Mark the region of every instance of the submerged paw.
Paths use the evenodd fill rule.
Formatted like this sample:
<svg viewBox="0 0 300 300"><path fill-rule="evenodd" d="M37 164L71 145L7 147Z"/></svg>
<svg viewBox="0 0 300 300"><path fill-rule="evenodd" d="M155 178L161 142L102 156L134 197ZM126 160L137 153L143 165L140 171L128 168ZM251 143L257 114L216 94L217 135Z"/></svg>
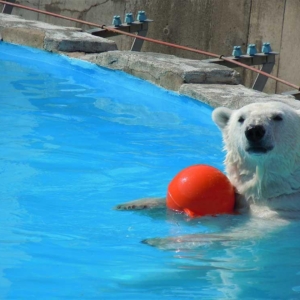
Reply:
<svg viewBox="0 0 300 300"><path fill-rule="evenodd" d="M160 248L164 246L166 244L165 239L161 238L148 238L150 239L145 239L141 241L141 243L146 244L150 246Z"/></svg>
<svg viewBox="0 0 300 300"><path fill-rule="evenodd" d="M116 210L142 210L146 209L159 208L166 207L166 203L165 198L144 198L140 199L124 203L118 205L113 208Z"/></svg>
<svg viewBox="0 0 300 300"><path fill-rule="evenodd" d="M191 248L191 245L188 243L182 243L181 239L179 238L150 238L140 241L144 244L157 248L161 250L177 250L182 249L187 250L185 249L195 248L194 242Z"/></svg>
<svg viewBox="0 0 300 300"><path fill-rule="evenodd" d="M234 238L225 234L224 235L210 234L189 234L191 235L186 235L175 237L155 238L151 238L143 240L141 242L150 246L155 247L162 250L189 250L213 244L214 243L221 243L225 242L227 243L235 240Z"/></svg>
<svg viewBox="0 0 300 300"><path fill-rule="evenodd" d="M120 204L114 207L115 210L138 210L147 209L148 207L148 206L144 204L144 205L128 204Z"/></svg>

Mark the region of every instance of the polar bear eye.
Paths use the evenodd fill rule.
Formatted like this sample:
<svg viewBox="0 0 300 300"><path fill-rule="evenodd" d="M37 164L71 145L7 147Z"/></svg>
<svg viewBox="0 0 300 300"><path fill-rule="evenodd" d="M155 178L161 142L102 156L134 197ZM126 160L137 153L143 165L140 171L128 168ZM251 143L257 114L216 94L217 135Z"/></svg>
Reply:
<svg viewBox="0 0 300 300"><path fill-rule="evenodd" d="M271 118L275 121L282 121L283 119L281 115L275 115Z"/></svg>
<svg viewBox="0 0 300 300"><path fill-rule="evenodd" d="M242 116L240 116L238 120L239 123L243 124L243 123L245 120L246 119Z"/></svg>

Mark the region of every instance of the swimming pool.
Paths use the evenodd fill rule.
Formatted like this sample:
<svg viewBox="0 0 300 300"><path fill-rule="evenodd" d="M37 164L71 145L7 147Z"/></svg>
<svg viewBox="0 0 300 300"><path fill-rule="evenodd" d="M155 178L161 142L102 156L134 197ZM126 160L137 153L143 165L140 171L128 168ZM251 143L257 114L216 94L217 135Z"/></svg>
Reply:
<svg viewBox="0 0 300 300"><path fill-rule="evenodd" d="M195 249L177 249L173 251L162 251L140 243L145 238L182 235L193 233L220 233L244 222L245 215L211 217L189 220L184 216L164 211L142 212L120 212L111 209L116 204L147 196L164 196L169 182L177 172L187 166L198 163L206 163L221 169L223 159L221 135L211 120L211 108L192 99L175 94L123 73L104 69L82 62L28 48L0 43L1 89L0 112L0 162L1 174L0 229L0 299L120 299L300 299L300 243L296 237L300 227L300 220L295 220L286 228L263 239L250 239L206 243Z"/></svg>

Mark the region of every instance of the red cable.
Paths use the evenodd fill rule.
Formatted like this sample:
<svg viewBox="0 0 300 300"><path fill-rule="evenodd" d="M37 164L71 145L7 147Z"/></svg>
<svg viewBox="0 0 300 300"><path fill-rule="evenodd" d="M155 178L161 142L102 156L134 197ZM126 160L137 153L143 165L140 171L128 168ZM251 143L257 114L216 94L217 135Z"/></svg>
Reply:
<svg viewBox="0 0 300 300"><path fill-rule="evenodd" d="M0 3L32 11L48 15L55 17L60 18L79 23L98 28L107 29L105 30L140 39L150 42L171 47L192 52L200 54L217 58L220 58L220 55L192 48L171 43L157 40L151 38L140 36L113 28L102 25L73 18L64 16L57 14L37 9L18 4L0 0ZM294 88L300 91L300 86L291 83L270 74L257 69L251 66L242 63L232 59L222 56L221 59L237 65L255 72Z"/></svg>

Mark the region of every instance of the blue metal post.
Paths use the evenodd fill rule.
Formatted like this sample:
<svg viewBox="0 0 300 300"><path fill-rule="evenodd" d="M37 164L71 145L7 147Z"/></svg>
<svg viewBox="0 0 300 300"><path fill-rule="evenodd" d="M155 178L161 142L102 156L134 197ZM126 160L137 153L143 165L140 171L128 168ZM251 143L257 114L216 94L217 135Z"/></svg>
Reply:
<svg viewBox="0 0 300 300"><path fill-rule="evenodd" d="M234 56L236 58L240 57L242 55L241 46L234 46L233 49L232 56Z"/></svg>
<svg viewBox="0 0 300 300"><path fill-rule="evenodd" d="M121 21L120 16L116 15L113 17L112 25L114 25L116 27L120 26L122 22Z"/></svg>
<svg viewBox="0 0 300 300"><path fill-rule="evenodd" d="M254 56L257 52L256 45L254 44L249 44L247 50L247 54L250 56Z"/></svg>
<svg viewBox="0 0 300 300"><path fill-rule="evenodd" d="M137 21L142 22L144 22L147 18L145 12L146 11L138 11L137 20Z"/></svg>
<svg viewBox="0 0 300 300"><path fill-rule="evenodd" d="M126 13L125 18L125 23L130 24L134 22L133 15L132 13Z"/></svg>

